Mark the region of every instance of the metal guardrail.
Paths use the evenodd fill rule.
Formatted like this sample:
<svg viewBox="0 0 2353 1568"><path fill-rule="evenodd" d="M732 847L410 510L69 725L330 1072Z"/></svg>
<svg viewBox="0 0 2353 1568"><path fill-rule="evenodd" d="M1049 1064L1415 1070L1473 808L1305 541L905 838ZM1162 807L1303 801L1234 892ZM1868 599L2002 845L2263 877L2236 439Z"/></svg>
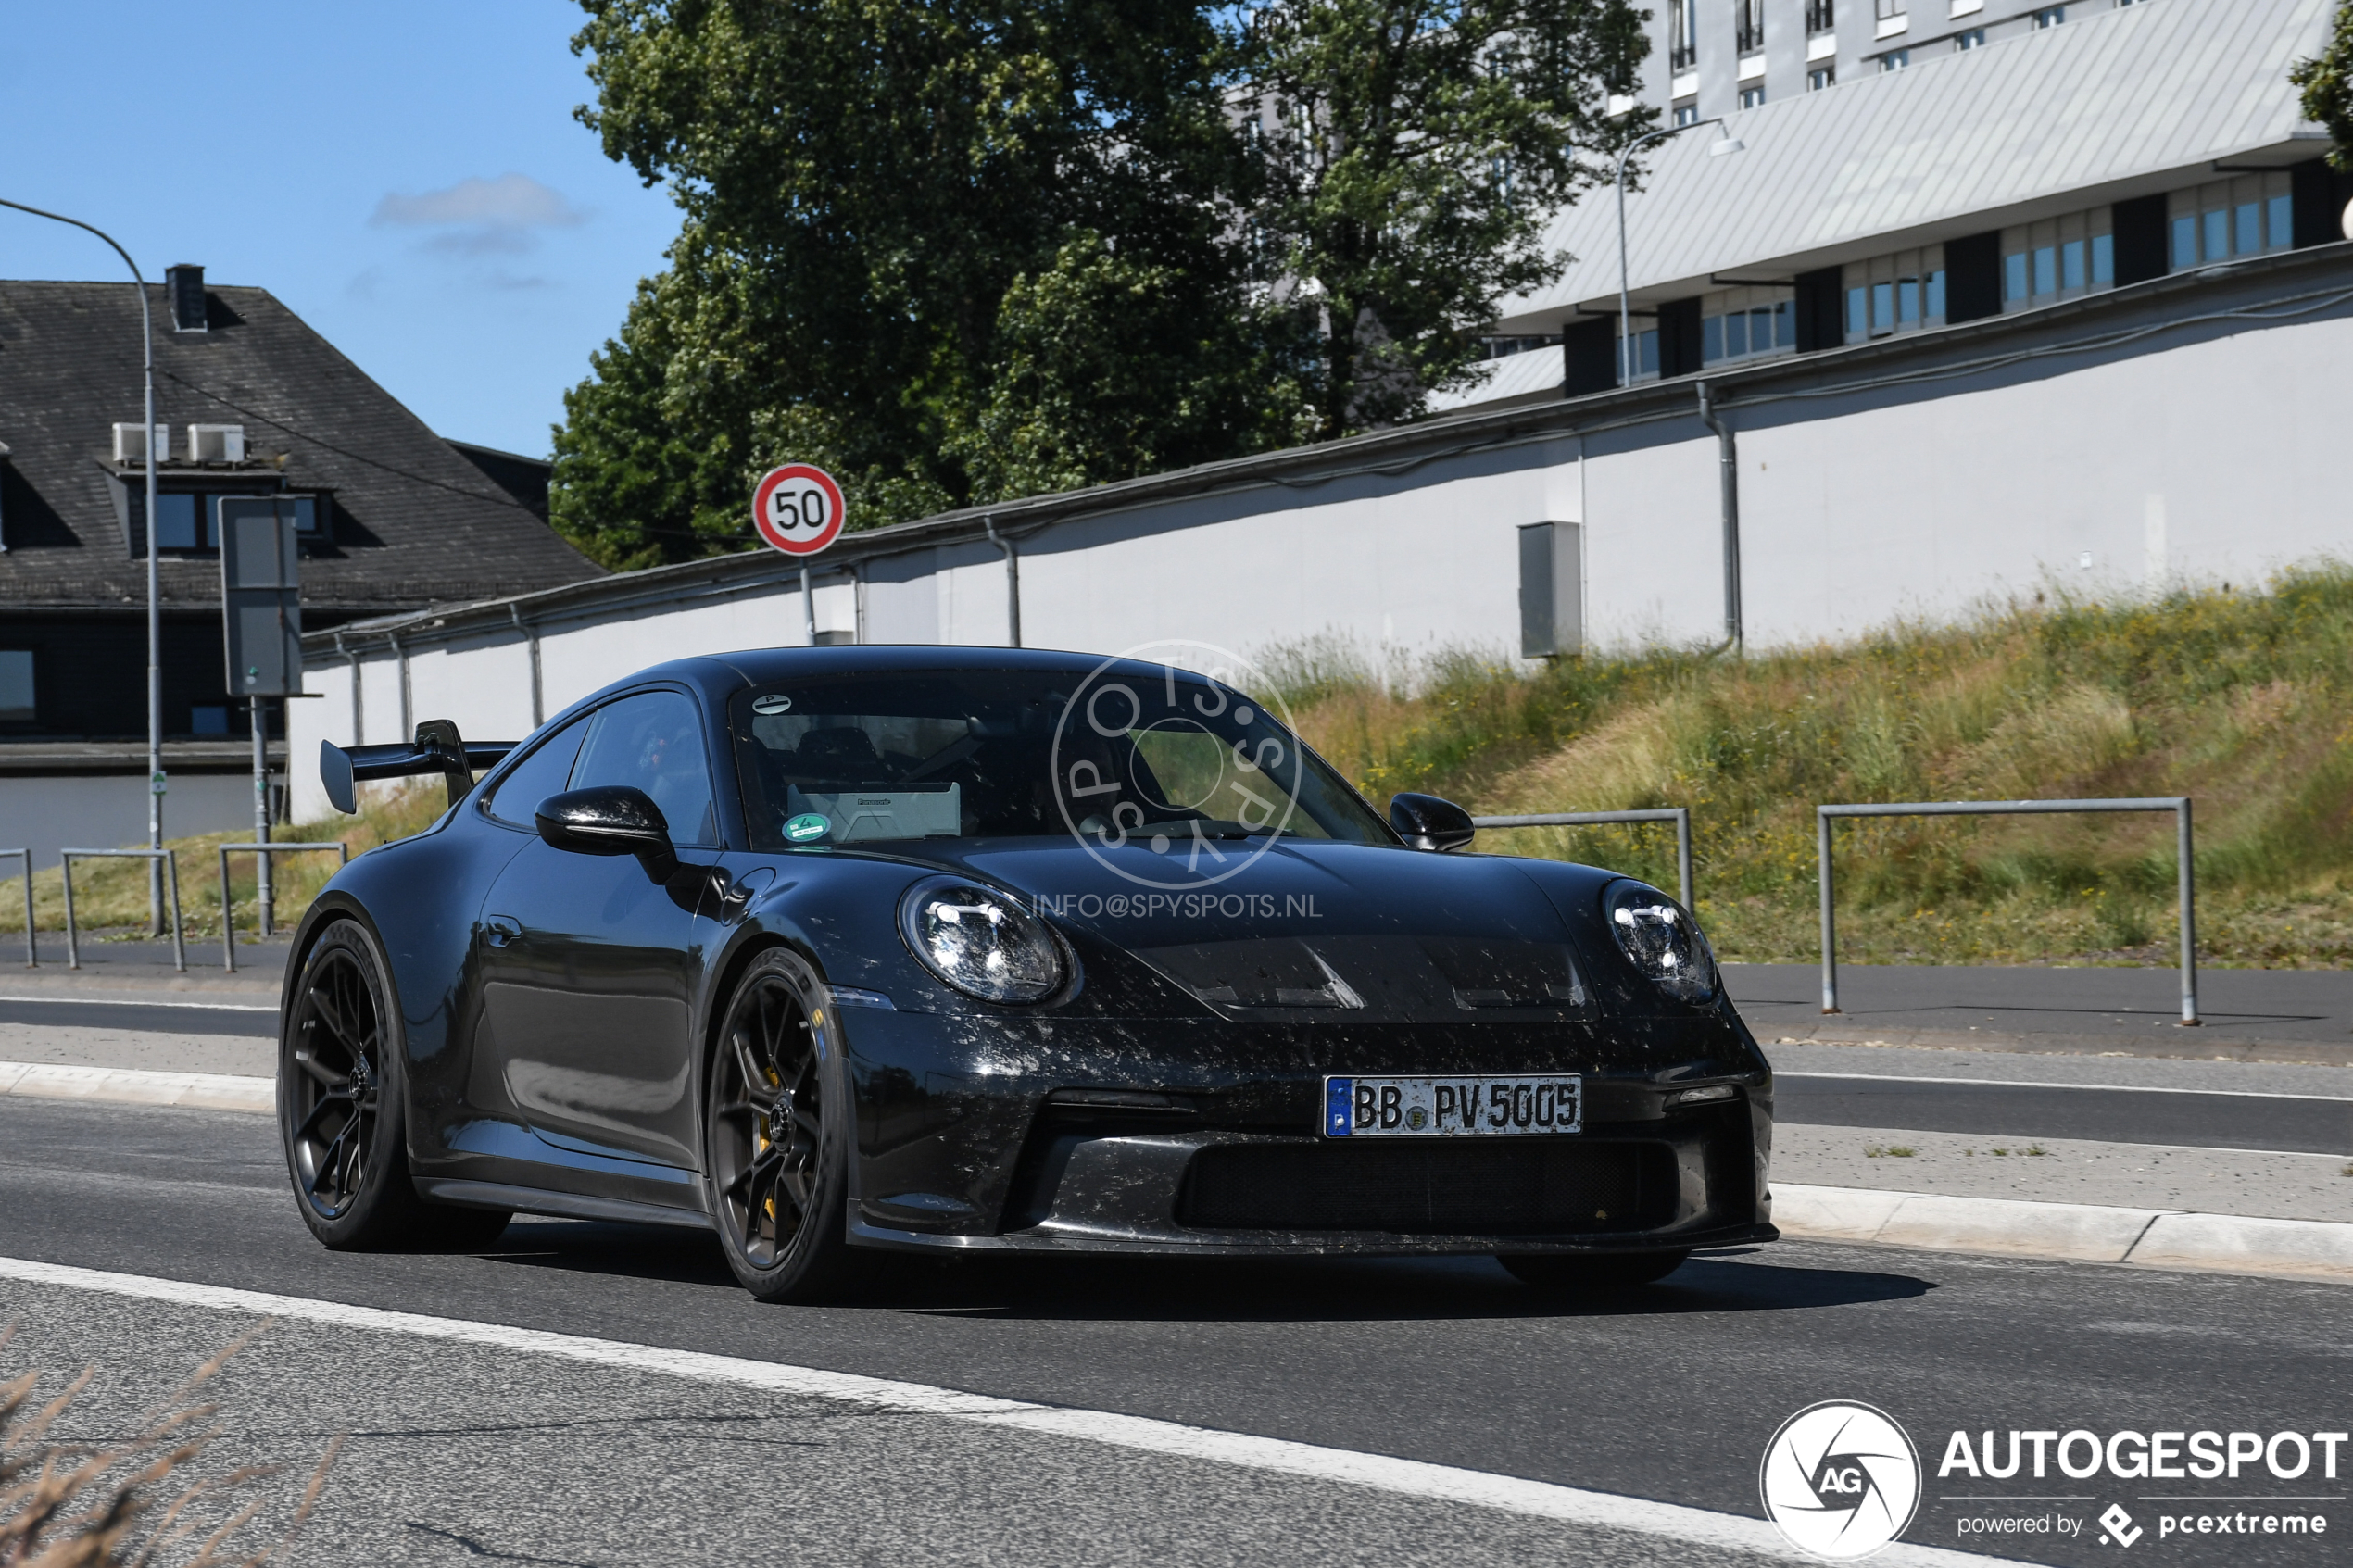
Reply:
<svg viewBox="0 0 2353 1568"><path fill-rule="evenodd" d="M168 872L172 913L172 932L176 971L184 972L187 968L174 849L121 849L62 848L60 852L69 949L69 969L79 970L78 936L71 880L71 865L75 859L113 858L164 861Z"/></svg>
<svg viewBox="0 0 2353 1568"><path fill-rule="evenodd" d="M223 928L224 969L232 973L237 970L233 948L234 934L231 892L229 859L232 852L256 853L258 862L265 863L268 855L333 851L339 852L341 864L347 865L350 858L347 842L338 840L321 843L224 843L219 847L221 909ZM269 935L265 924L261 934Z"/></svg>
<svg viewBox="0 0 2353 1568"><path fill-rule="evenodd" d="M1982 802L1927 802L1821 805L1818 807L1818 854L1822 965L1822 1012L1838 1014L1835 953L1831 822L1836 818L1918 816L2040 814L2171 811L2176 814L2182 1026L2200 1026L2196 991L2192 802L2189 797Z"/></svg>
<svg viewBox="0 0 2353 1568"><path fill-rule="evenodd" d="M34 925L34 904L32 880L33 870L29 847L0 849L0 859L19 859L23 864L27 955L26 967L38 968L37 950Z"/></svg>
<svg viewBox="0 0 2353 1568"><path fill-rule="evenodd" d="M1473 817L1473 825L1480 829L1542 826L1573 826L1671 821L1676 826L1678 870L1680 900L1686 911L1692 909L1693 885L1691 814L1688 807L1613 811L1556 813L1514 816Z"/></svg>

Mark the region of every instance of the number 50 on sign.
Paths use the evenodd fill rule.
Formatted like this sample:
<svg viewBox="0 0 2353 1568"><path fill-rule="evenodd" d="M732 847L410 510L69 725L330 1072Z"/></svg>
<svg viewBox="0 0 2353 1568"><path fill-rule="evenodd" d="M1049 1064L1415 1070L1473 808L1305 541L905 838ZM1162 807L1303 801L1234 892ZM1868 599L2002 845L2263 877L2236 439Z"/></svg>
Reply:
<svg viewBox="0 0 2353 1568"><path fill-rule="evenodd" d="M841 488L829 474L812 465L796 463L775 468L761 478L753 496L753 520L760 535L770 546L787 554L806 557L821 552L838 539L846 512Z"/></svg>

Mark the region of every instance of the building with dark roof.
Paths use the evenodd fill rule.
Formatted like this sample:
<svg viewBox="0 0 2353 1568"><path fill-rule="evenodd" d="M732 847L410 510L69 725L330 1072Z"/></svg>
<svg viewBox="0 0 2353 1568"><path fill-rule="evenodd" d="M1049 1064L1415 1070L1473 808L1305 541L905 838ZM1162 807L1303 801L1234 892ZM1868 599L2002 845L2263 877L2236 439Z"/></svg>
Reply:
<svg viewBox="0 0 2353 1568"><path fill-rule="evenodd" d="M200 267L178 267L150 289L157 373L163 719L170 773L247 771L249 717L227 692L221 620L217 508L222 496L270 495L294 498L301 523L305 629L573 583L602 573L547 526L545 464L446 441L263 288L206 286ZM145 773L145 515L139 301L125 283L0 281L0 775Z"/></svg>

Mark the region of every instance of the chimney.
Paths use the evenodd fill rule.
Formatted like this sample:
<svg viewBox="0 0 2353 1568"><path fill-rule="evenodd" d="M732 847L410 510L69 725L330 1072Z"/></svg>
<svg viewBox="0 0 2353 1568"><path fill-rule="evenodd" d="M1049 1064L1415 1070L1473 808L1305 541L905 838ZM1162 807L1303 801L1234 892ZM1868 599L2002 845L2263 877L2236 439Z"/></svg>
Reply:
<svg viewBox="0 0 2353 1568"><path fill-rule="evenodd" d="M174 330L182 332L208 331L208 325L206 305L203 266L180 263L166 270L166 278Z"/></svg>

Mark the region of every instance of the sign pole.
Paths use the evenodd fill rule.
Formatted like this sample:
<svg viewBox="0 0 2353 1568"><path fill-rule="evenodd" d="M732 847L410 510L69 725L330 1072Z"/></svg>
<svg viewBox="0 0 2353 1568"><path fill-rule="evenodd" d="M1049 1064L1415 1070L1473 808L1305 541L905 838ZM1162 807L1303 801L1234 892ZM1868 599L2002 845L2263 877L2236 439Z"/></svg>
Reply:
<svg viewBox="0 0 2353 1568"><path fill-rule="evenodd" d="M270 843L271 815L269 806L267 758L267 700L258 695L250 699L252 725L252 757L255 794L255 843ZM272 935L273 905L271 855L258 855L257 892L258 926L263 936Z"/></svg>

